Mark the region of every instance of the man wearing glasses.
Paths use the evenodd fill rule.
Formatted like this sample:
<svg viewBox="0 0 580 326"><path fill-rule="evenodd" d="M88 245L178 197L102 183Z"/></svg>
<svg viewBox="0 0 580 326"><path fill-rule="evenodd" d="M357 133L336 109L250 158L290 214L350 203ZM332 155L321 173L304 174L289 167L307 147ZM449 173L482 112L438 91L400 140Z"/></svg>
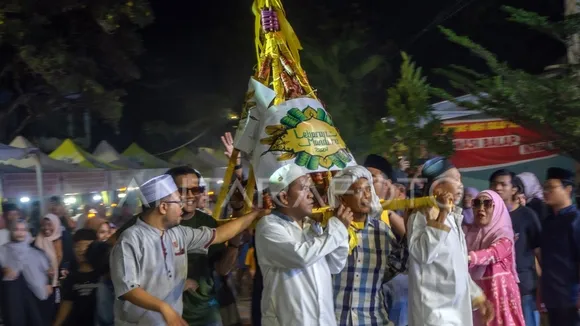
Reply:
<svg viewBox="0 0 580 326"><path fill-rule="evenodd" d="M227 248L224 244L211 245L207 254L188 253L188 275L183 297L183 318L191 325L201 325L208 326L221 325L220 307L216 297L217 292L213 276L214 271L221 276L227 275L234 266L238 256L238 251L241 244L241 236L237 236L228 242ZM178 188L184 203L181 225L193 228L207 227L212 228L217 228L216 220L202 210L203 197L207 189L200 173L191 167L183 166L170 169L165 173L172 177Z"/></svg>
<svg viewBox="0 0 580 326"><path fill-rule="evenodd" d="M541 261L542 275L540 281L542 299L546 306L550 325L567 326L575 326L580 325L580 317L579 313L580 305L579 295L580 287L580 213L572 201L575 185L575 177L573 172L561 168L553 167L547 170L546 182L544 184L544 198L546 203L552 210L543 222L541 241Z"/></svg>
<svg viewBox="0 0 580 326"><path fill-rule="evenodd" d="M206 253L211 245L225 242L246 229L253 221L265 213L256 211L216 228L203 227L199 228L184 227L179 225L182 219L182 210L185 205L175 183L169 175L162 175L146 182L140 187L147 207L135 223L120 235L111 254L111 277L114 285L116 297L120 299L115 302L115 325L155 325L186 326L187 322L181 318L183 307L182 297L188 272L188 253Z"/></svg>

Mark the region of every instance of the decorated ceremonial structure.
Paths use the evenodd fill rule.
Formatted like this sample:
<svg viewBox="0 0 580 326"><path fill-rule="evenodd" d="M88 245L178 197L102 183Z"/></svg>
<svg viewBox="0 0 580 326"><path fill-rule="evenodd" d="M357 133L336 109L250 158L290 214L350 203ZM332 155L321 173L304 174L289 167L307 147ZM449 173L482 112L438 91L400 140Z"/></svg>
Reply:
<svg viewBox="0 0 580 326"><path fill-rule="evenodd" d="M223 186L219 194L214 212L214 218L219 219L227 197L234 170L235 162L242 151L247 156L251 163L245 198L249 204L256 189L262 193L268 185L260 181L267 181L274 172L284 165L294 163L304 168L311 173L322 173L325 179L322 183L328 186L332 171L338 171L349 166L356 165L356 161L341 137L329 113L317 97L316 92L310 84L305 72L301 66L299 52L302 48L296 34L287 20L280 0L255 0L252 7L255 18L255 39L257 62L255 74L250 79L241 118L234 141L234 150L225 173ZM398 209L431 205L434 201L430 198L420 198L413 200L395 200L383 203L384 209ZM324 222L333 213L330 207L322 207L313 212L317 219Z"/></svg>

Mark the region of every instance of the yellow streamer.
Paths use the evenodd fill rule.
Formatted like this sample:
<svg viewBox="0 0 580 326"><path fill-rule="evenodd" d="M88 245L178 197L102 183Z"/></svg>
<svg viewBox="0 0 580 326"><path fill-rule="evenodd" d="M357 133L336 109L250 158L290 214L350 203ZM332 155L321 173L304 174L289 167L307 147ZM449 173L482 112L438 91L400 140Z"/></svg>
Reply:
<svg viewBox="0 0 580 326"><path fill-rule="evenodd" d="M216 208L213 213L213 219L219 220L221 215L225 200L228 194L230 182L231 182L234 170L239 153L239 149L234 149L231 156L223 179L223 183L220 189L220 192L217 199L216 204Z"/></svg>
<svg viewBox="0 0 580 326"><path fill-rule="evenodd" d="M411 199L398 199L386 202L381 200L381 204L384 210L402 210L437 206L436 205L437 203L435 197L429 196L431 197L423 197ZM313 210L313 219L321 221L322 226L326 226L329 220L334 214L334 210L329 207L318 208ZM356 234L357 228L353 225L348 228L349 240L349 255L358 243L358 239ZM219 226L232 220L232 218L228 219L220 220L218 222ZM255 228L257 221L255 221L250 228Z"/></svg>

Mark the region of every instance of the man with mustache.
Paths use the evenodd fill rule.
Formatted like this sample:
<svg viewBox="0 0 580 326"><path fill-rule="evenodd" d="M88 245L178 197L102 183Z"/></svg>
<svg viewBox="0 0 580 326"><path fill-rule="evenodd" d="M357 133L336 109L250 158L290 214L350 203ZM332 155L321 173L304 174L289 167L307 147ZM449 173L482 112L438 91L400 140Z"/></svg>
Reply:
<svg viewBox="0 0 580 326"><path fill-rule="evenodd" d="M432 194L436 196L438 205L434 207L419 209L411 214L407 223L407 233L409 253L409 325L440 326L473 326L473 310L478 310L486 323L493 318L493 308L479 287L473 282L468 271L468 259L465 235L461 228L463 216L460 209L453 205L461 199L461 174L450 161L442 157L437 157L425 162L422 171L422 176L426 182L424 189L424 196Z"/></svg>
<svg viewBox="0 0 580 326"><path fill-rule="evenodd" d="M347 264L340 274L334 275L335 310L338 324L342 326L365 325L390 325L382 286L406 269L406 263L408 255L404 233L399 234L401 241L396 238L391 229L380 217L383 211L373 185L373 175L363 166L346 167L332 179L328 195L330 206L336 209L342 205L353 212L353 221L350 226L354 228L356 233L358 244L347 258Z"/></svg>
<svg viewBox="0 0 580 326"><path fill-rule="evenodd" d="M217 293L213 276L214 271L223 276L228 274L235 264L241 242L241 234L228 241L228 246L221 244L212 245L208 250L207 254L188 253L188 277L185 285L183 298L184 302L183 317L190 325L201 325L208 326L221 323L220 307L216 297ZM199 201L206 190L201 174L196 170L188 166L180 166L169 169L165 174L170 175L177 186L183 202L181 225L194 228L204 227L216 228L217 224L213 217L198 209ZM112 238L116 238L125 230L136 223L138 217L134 217L131 221L127 222Z"/></svg>
<svg viewBox="0 0 580 326"><path fill-rule="evenodd" d="M257 218L264 214L259 210L216 228L201 227L197 229L181 226L183 202L176 185L169 175L162 175L146 182L140 187L144 198L148 204L134 225L125 230L119 237L110 257L111 275L116 295L120 300L115 300L115 325L134 325L153 326L165 324L172 326L187 326L187 322L181 318L181 313L183 308L182 295L184 291L188 269L187 253L206 253L211 245L225 242L244 230Z"/></svg>
<svg viewBox="0 0 580 326"><path fill-rule="evenodd" d="M352 220L352 212L347 208L341 206L335 217L331 217L325 229L308 217L312 214L314 199L311 191L312 181L307 170L293 163L280 167L269 179L269 189L277 207L271 214L264 217L257 225L255 242L258 263L262 272L264 288L261 303L262 325L274 326L283 325L319 325L332 326L336 325L334 310L331 274L339 273L345 265L348 252L348 233L347 228Z"/></svg>

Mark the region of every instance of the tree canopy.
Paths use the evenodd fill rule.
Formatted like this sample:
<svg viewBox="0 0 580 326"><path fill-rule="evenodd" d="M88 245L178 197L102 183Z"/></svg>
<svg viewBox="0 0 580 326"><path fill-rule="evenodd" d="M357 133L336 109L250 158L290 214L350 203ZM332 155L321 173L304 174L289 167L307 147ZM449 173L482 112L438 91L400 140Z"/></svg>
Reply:
<svg viewBox="0 0 580 326"><path fill-rule="evenodd" d="M578 59L580 55L576 50L569 54L568 63L549 67L544 74L534 74L510 67L507 63L501 62L495 54L464 36L460 36L451 30L441 27L441 31L453 42L468 49L474 54L484 60L489 72L478 72L464 66L452 66L446 69L441 69L437 71L447 77L454 88L467 94L472 94L478 97L477 103L468 103L455 100L450 94L442 90L438 90L439 95L464 107L485 112L491 116L503 118L540 133L547 141L551 141L555 147L568 154L577 160L580 160L580 87ZM567 15L562 21L553 21L536 13L510 7L502 7L509 15L509 20L519 23L549 35L569 46L574 45L574 35L580 31L580 14Z"/></svg>
<svg viewBox="0 0 580 326"><path fill-rule="evenodd" d="M407 54L403 52L400 73L400 77L395 85L388 89L385 117L382 121L376 122L372 135L373 152L387 155L391 160L395 160L397 156L407 156L411 163L427 154L424 149L428 148L430 152L448 156L453 153L452 131L444 131L440 120L433 114L430 103L430 96L431 88L426 79L422 74L422 69L415 64Z"/></svg>
<svg viewBox="0 0 580 326"><path fill-rule="evenodd" d="M135 31L153 22L154 17L148 2L144 0L77 0L29 1L19 0L0 4L0 99L0 141L5 141L21 132L28 124L36 120L51 118L55 112L74 112L80 110L89 110L112 126L116 126L122 114L123 104L120 99L125 95L123 88L124 83L140 78L140 71L133 59L142 52L141 38Z"/></svg>

